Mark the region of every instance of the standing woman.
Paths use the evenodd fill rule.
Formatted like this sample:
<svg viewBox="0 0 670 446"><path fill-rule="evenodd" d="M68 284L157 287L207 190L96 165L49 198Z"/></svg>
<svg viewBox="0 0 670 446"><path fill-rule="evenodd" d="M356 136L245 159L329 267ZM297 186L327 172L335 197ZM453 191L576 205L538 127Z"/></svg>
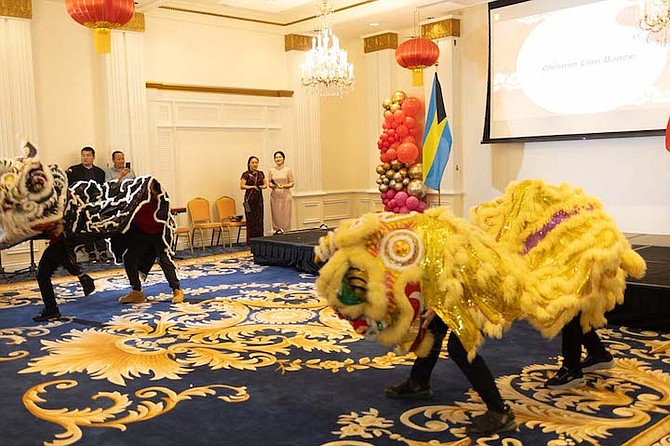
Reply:
<svg viewBox="0 0 670 446"><path fill-rule="evenodd" d="M248 160L247 165L248 169L242 174L240 182L240 189L245 190L244 203L247 225L247 244L251 238L264 236L264 226L263 222L264 206L262 192L268 185L264 173L258 169L259 161L257 157L251 156Z"/></svg>
<svg viewBox="0 0 670 446"><path fill-rule="evenodd" d="M291 169L285 166L285 154L281 151L274 152L274 159L276 166L270 169L269 174L271 195L272 230L278 232L288 232L291 228L291 220L293 199L290 190L294 185L294 177Z"/></svg>

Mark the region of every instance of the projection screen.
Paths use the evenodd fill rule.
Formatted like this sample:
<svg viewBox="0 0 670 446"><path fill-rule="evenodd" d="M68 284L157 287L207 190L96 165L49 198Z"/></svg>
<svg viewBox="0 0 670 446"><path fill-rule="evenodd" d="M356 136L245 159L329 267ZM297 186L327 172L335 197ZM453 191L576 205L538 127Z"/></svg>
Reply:
<svg viewBox="0 0 670 446"><path fill-rule="evenodd" d="M670 111L670 45L665 45L639 28L638 24L643 1L637 0L541 0L523 1L502 0L489 3L489 71L487 103L483 142L543 141L638 136L663 134Z"/></svg>

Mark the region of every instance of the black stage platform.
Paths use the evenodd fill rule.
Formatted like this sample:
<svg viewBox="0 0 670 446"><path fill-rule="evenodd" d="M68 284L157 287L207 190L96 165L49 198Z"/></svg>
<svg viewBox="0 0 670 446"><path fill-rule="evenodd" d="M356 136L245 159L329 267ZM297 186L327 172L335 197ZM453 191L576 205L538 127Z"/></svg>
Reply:
<svg viewBox="0 0 670 446"><path fill-rule="evenodd" d="M644 258L647 264L647 273L643 279L628 279L624 303L613 310L607 316L610 323L618 325L623 325L666 332L670 330L670 247L633 245L634 249Z"/></svg>
<svg viewBox="0 0 670 446"><path fill-rule="evenodd" d="M663 331L670 331L670 247L638 245L633 248L647 261L647 275L641 280L628 280L624 303L606 315L611 324ZM317 274L320 266L315 263L313 249L318 243L319 238L327 233L328 229L319 228L296 231L265 237L251 239L251 250L255 262L262 265L267 265L291 267L303 272Z"/></svg>
<svg viewBox="0 0 670 446"><path fill-rule="evenodd" d="M323 228L299 230L266 237L253 238L250 240L251 248L255 263L262 265L266 265L291 267L299 271L313 274L317 274L320 267L315 261L314 256L314 247L318 245L318 241L320 237L326 235L329 229Z"/></svg>

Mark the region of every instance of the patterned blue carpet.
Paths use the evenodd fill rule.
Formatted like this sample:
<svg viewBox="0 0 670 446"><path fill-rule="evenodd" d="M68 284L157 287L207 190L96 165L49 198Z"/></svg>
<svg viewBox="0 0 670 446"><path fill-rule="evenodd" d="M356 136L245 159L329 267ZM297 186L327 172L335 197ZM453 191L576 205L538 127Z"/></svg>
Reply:
<svg viewBox="0 0 670 446"><path fill-rule="evenodd" d="M314 293L314 276L279 267L258 267L245 252L181 261L180 274L187 301L172 305L170 290L158 269L150 274L144 289L151 298L147 303L125 306L116 302L128 289L126 278L118 269L96 273L97 292L84 298L76 280L66 277L57 279L60 311L66 319L39 326L30 319L42 307L35 281L0 286L0 409L3 422L3 444L164 445L396 445L419 446L462 445L657 445L670 445L670 334L611 327L601 330L602 337L617 359L617 368L587 376L588 386L575 390L551 391L543 388L544 380L556 369L559 340L547 341L526 324L517 322L502 340L488 340L482 351L521 427L514 433L472 439L465 436L463 425L485 409L455 365L445 358L439 362L433 377L433 402L407 402L384 399L383 388L407 377L412 357L396 355L358 337Z"/></svg>

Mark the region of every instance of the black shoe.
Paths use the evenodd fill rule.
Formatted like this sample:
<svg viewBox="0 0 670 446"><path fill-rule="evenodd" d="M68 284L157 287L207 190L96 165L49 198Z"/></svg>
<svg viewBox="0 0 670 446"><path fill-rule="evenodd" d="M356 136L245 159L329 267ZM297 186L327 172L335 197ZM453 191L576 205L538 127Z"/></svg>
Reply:
<svg viewBox="0 0 670 446"><path fill-rule="evenodd" d="M608 353L606 356L587 356L580 364L582 372L594 372L600 370L606 370L614 368L616 365L615 361L611 354Z"/></svg>
<svg viewBox="0 0 670 446"><path fill-rule="evenodd" d="M584 385L583 374L581 370L570 370L565 367L561 367L552 378L548 379L545 384L546 388L558 390L569 389Z"/></svg>
<svg viewBox="0 0 670 446"><path fill-rule="evenodd" d="M284 234L284 231L281 229L277 229L274 233L273 235L279 235Z"/></svg>
<svg viewBox="0 0 670 446"><path fill-rule="evenodd" d="M36 322L44 322L54 320L58 320L62 317L58 309L52 310L43 309L40 313L32 318Z"/></svg>
<svg viewBox="0 0 670 446"><path fill-rule="evenodd" d="M517 426L514 415L510 407L506 405L503 412L496 412L489 410L483 414L473 418L472 423L466 427L466 433L471 434L482 434L486 435L511 431L516 430Z"/></svg>
<svg viewBox="0 0 670 446"><path fill-rule="evenodd" d="M384 392L386 397L394 399L421 400L428 400L432 398L432 393L430 386L422 387L416 384L409 378L408 379L398 384L386 388Z"/></svg>
<svg viewBox="0 0 670 446"><path fill-rule="evenodd" d="M95 291L95 285L93 279L87 274L85 274L81 276L80 275L79 280L83 289L84 295L87 296L93 292Z"/></svg>
<svg viewBox="0 0 670 446"><path fill-rule="evenodd" d="M89 262L92 263L97 263L97 259L95 255L89 255Z"/></svg>

